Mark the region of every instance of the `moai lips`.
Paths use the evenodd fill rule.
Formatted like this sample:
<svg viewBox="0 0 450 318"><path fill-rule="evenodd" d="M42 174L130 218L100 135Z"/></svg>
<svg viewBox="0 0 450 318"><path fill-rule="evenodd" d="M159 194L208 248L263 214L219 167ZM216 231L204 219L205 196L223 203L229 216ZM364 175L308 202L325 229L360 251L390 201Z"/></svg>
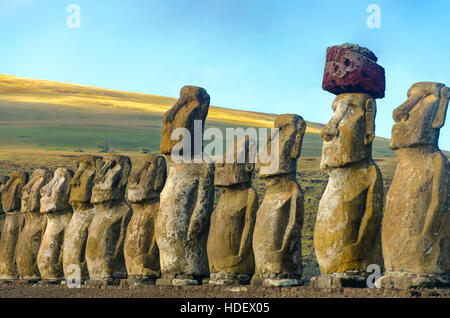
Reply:
<svg viewBox="0 0 450 318"><path fill-rule="evenodd" d="M383 222L382 239L386 273L377 283L379 287L404 289L425 287L430 288L450 285L450 280L443 278L450 273L450 223L449 204L449 164L447 159L438 148L439 129L444 125L450 94L450 90L444 84L425 82L415 84L409 89L407 101L393 111L395 123L392 132L391 148L395 150L398 160L396 171L387 198Z"/></svg>
<svg viewBox="0 0 450 318"><path fill-rule="evenodd" d="M253 249L255 257L255 276L252 284L262 284L270 286L282 286L297 285L302 273L301 234L304 212L304 194L296 180L296 162L300 155L303 138L306 128L304 120L300 116L287 114L278 116L275 121L275 128L279 129L277 134L279 151L277 157L271 156L272 160L278 160L278 169L266 169L261 166L259 174L263 179L266 185L266 191L261 205L258 209L253 239ZM266 149L273 153L274 149L266 145ZM270 144L274 135L265 142Z"/></svg>
<svg viewBox="0 0 450 318"><path fill-rule="evenodd" d="M147 156L141 168L128 179L128 194L127 199L133 208L133 214L130 222L128 225L124 246L124 255L129 279L131 283L140 284L153 284L160 275L159 249L156 243L155 230L155 225L160 203L159 197L166 180L166 160L162 155L151 155Z"/></svg>
<svg viewBox="0 0 450 318"><path fill-rule="evenodd" d="M322 275L311 280L311 285L320 288L341 287L366 287L366 281L364 277L368 265L375 264L382 267L381 246L380 234L383 205L383 185L381 173L372 159L372 142L375 136L374 125L376 106L374 99L369 94L340 94L333 103L334 116L322 131L323 144L321 168L325 169L329 174L329 181L319 205L314 234L314 243L316 255Z"/></svg>
<svg viewBox="0 0 450 318"><path fill-rule="evenodd" d="M256 142L248 138L241 138L233 143L229 148L223 159L224 163L217 163L215 173L215 185L223 190L216 208L212 214L207 247L211 280L210 283L222 284L228 282L248 283L254 272L254 257L252 247L252 240L258 202L256 191L251 185L251 180L256 152ZM232 163L228 160L232 158Z"/></svg>
<svg viewBox="0 0 450 318"><path fill-rule="evenodd" d="M37 256L42 239L46 226L47 220L45 216L40 213L40 202L41 196L40 189L44 186L51 180L52 174L46 169L38 169L33 172L29 181L24 187L22 192L21 207L21 211L25 217L25 225L19 236L16 249L15 256L20 279L27 281L39 281L41 277L37 262Z"/></svg>
<svg viewBox="0 0 450 318"><path fill-rule="evenodd" d="M72 278L74 271L78 266L80 270L81 279L87 280L89 277L85 256L86 245L88 234L88 229L96 212L95 206L91 203L92 191L95 176L100 170L102 166L102 158L97 156L89 155L83 155L76 158L77 169L75 174L71 181L71 191L69 201L73 209L73 214L65 233L63 249L63 267L66 280Z"/></svg>
<svg viewBox="0 0 450 318"><path fill-rule="evenodd" d="M126 234L126 230L131 217L132 211L129 205L125 202L124 197L128 179L131 169L131 161L129 157L116 155L104 155L102 166L96 174L94 180L95 185L92 191L92 197L91 201L97 210L89 227L86 248L86 260L91 280L96 281L125 278L127 274L124 260L123 247Z"/></svg>
<svg viewBox="0 0 450 318"><path fill-rule="evenodd" d="M21 171L15 171L2 187L2 202L3 208L6 214L1 234L0 243L0 279L5 280L18 279L18 273L15 258L16 247L18 238L23 227L24 221L23 215L20 213L22 192L23 188L28 181L28 173Z"/></svg>
<svg viewBox="0 0 450 318"><path fill-rule="evenodd" d="M172 108L165 113L163 120L162 134L160 150L161 154L170 154L173 147L180 141L171 139L172 133L176 128L186 128L191 132L191 136L193 137L194 127L194 120L202 120L203 126L208 113L210 102L210 97L207 93L206 90L200 87L192 86L184 86L180 92L180 97ZM194 151L194 138L192 138L191 150Z"/></svg>
<svg viewBox="0 0 450 318"><path fill-rule="evenodd" d="M70 184L73 173L71 170L64 168L59 168L55 170L52 180L48 184L41 188L40 211L47 217L47 224L37 256L37 263L43 280L47 283L56 283L62 280L64 276L63 272L62 253L65 231L68 225L72 215L72 209L69 203L70 188Z"/></svg>
<svg viewBox="0 0 450 318"><path fill-rule="evenodd" d="M385 69L377 64L377 57L369 50L354 44L345 44L343 45L330 47L327 49L325 69L322 86L324 90L337 95L343 93L366 93L376 98L383 98L385 95Z"/></svg>
<svg viewBox="0 0 450 318"><path fill-rule="evenodd" d="M210 162L192 163L194 156L203 154L203 147L201 143L195 149L194 126L194 121L199 120L201 125L199 133L203 134L204 122L208 113L210 97L203 88L191 86L182 87L179 101L164 115L161 145L161 153L166 154L168 170L168 176L163 190L161 194L161 202L156 225L156 238L160 253L160 260L162 279L158 280L156 284L198 284L198 280L209 275L206 245L214 197L214 164ZM170 156L172 149L178 142L171 139L172 132L179 128L186 129L192 137L190 148L182 151L190 150L191 153L183 153L183 158L191 158L191 162L176 163Z"/></svg>

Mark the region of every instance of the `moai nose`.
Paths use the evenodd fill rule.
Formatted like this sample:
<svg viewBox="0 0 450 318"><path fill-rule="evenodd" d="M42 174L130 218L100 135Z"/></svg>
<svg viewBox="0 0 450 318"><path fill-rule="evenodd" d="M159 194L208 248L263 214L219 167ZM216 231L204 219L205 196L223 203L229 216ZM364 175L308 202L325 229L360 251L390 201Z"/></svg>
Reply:
<svg viewBox="0 0 450 318"><path fill-rule="evenodd" d="M321 131L321 136L324 140L328 142L330 141L338 135L338 129L335 127L331 127L331 125L327 124Z"/></svg>

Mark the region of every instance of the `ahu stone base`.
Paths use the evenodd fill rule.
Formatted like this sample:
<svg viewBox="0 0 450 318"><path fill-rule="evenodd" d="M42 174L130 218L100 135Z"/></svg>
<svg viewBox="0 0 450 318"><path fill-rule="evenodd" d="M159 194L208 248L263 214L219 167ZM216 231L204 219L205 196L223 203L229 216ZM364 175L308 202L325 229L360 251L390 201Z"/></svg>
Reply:
<svg viewBox="0 0 450 318"><path fill-rule="evenodd" d="M367 278L359 274L339 273L334 274L329 274L313 277L311 278L309 286L312 288L322 289L339 288L367 288Z"/></svg>
<svg viewBox="0 0 450 318"><path fill-rule="evenodd" d="M400 289L405 290L405 289L428 288L428 289L435 288L450 288L450 276L441 276L437 275L425 274L420 275L406 272L387 272L375 282L375 287L379 288L388 289Z"/></svg>
<svg viewBox="0 0 450 318"><path fill-rule="evenodd" d="M226 273L211 273L210 275L209 284L212 285L223 285L227 286L242 285L249 285L251 280L251 276L247 275L236 274Z"/></svg>
<svg viewBox="0 0 450 318"><path fill-rule="evenodd" d="M147 276L136 275L134 276L129 276L127 280L128 287L129 286L144 286L155 285L156 283L156 278Z"/></svg>
<svg viewBox="0 0 450 318"><path fill-rule="evenodd" d="M272 277L274 278L266 277L253 277L251 281L250 285L254 287L288 287L299 286L303 285L303 283L301 279L296 277L294 278L286 278Z"/></svg>

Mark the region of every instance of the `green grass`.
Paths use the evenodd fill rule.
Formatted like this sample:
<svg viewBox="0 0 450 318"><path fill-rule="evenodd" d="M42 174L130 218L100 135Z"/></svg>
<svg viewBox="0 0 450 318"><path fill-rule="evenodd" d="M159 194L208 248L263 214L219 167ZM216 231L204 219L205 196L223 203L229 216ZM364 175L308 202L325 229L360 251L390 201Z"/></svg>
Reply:
<svg viewBox="0 0 450 318"><path fill-rule="evenodd" d="M79 149L86 151L97 151L96 142L105 140L109 141L113 150L117 152L139 152L139 147L146 147L153 151L158 151L161 137L162 115L158 113L152 113L139 110L115 108L111 107L91 108L74 107L45 104L33 104L29 103L0 101L0 147L4 149L29 149L67 151L73 151ZM302 151L302 156L309 157L321 157L322 140L319 134L307 132L305 136ZM388 147L388 141L377 139L374 144L374 157L394 157L393 153ZM205 128L216 127L224 132L227 127L239 127L234 124L221 123L207 120ZM249 126L238 126L245 129Z"/></svg>

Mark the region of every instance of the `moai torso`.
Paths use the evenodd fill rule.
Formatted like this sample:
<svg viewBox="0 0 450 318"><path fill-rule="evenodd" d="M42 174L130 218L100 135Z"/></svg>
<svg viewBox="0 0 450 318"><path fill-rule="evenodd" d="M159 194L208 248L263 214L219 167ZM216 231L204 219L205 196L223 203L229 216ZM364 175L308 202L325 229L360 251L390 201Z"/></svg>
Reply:
<svg viewBox="0 0 450 318"><path fill-rule="evenodd" d="M394 111L395 124L392 133L391 147L396 153L398 160L396 172L387 196L386 208L384 216L382 237L383 243L383 252L387 271L397 271L418 274L450 274L450 218L448 197L449 179L448 181L449 166L448 159L442 154L437 146L438 142L439 130L444 124L449 98L449 89L442 84L436 83L418 83L413 85L408 93L408 100Z"/></svg>
<svg viewBox="0 0 450 318"><path fill-rule="evenodd" d="M301 240L301 234L304 212L304 194L296 180L297 160L300 154L303 138L306 128L306 124L300 116L294 115L279 115L275 121L275 127L280 131L268 138L266 145L271 152L271 164L260 166L259 176L263 179L266 186L265 195L257 213L253 242L253 248L255 256L255 274L264 279L272 278L283 279L287 278L298 279L302 273ZM271 145L274 140L278 140L278 144ZM278 151L273 148L278 146Z"/></svg>
<svg viewBox="0 0 450 318"><path fill-rule="evenodd" d="M21 211L25 217L25 225L19 236L15 255L19 276L22 280L39 280L41 277L37 262L37 256L42 239L45 231L47 220L45 216L40 213L40 202L41 196L40 189L44 186L51 180L52 175L47 169L38 169L33 172L29 181L24 187L22 192L21 207Z"/></svg>
<svg viewBox="0 0 450 318"><path fill-rule="evenodd" d="M251 180L254 163L256 146L254 140L246 139L240 139L231 145L229 151L234 151L235 144L237 149L233 162L227 162L227 154L224 155L223 162L216 164L215 177L215 185L223 190L216 207L212 214L207 247L211 280L219 279L235 278L239 275L247 275L249 281L254 272L254 256L252 246L252 241L258 203L256 191L251 185Z"/></svg>
<svg viewBox="0 0 450 318"><path fill-rule="evenodd" d="M0 280L18 279L18 275L15 257L16 246L18 238L23 227L24 221L23 215L20 213L22 192L23 188L28 180L28 173L21 171L15 171L10 177L7 182L3 185L2 198L2 203L5 214L5 219L1 233L0 244Z"/></svg>
<svg viewBox="0 0 450 318"><path fill-rule="evenodd" d="M214 163L204 162L194 163L193 159L195 155L203 156L203 149L201 144L196 146L195 139L202 136L193 136L196 130L194 121L198 119L199 129L198 134L203 134L204 122L208 113L210 97L203 88L191 86L182 87L179 100L165 115L162 132L161 153L165 154L167 159L168 173L167 181L161 194L161 202L156 227L156 238L160 253L160 262L163 278L170 280L176 278L195 281L197 279L207 276L209 272L206 245L214 197ZM187 148L183 147L183 156L189 162L183 162L171 156L172 148L176 147L177 141L171 140L171 134L175 128L183 128L190 133L191 142L187 142Z"/></svg>
<svg viewBox="0 0 450 318"><path fill-rule="evenodd" d="M371 157L372 143L374 136L374 123L376 108L374 99L369 94L355 93L338 95L333 103L334 116L322 131L322 136L324 140L321 167L329 172L329 182L321 200L319 206L314 235L314 244L317 258L322 274L327 274L351 272L364 273L370 264L382 265L380 233L383 205L383 186L381 173Z"/></svg>
<svg viewBox="0 0 450 318"><path fill-rule="evenodd" d="M70 184L73 173L71 170L64 168L57 168L54 173L52 180L41 189L40 210L47 219L47 224L37 257L38 266L43 280L49 282L57 282L63 279L63 264L62 260L63 256L62 252L65 232L72 215L72 209L69 204Z"/></svg>
<svg viewBox="0 0 450 318"><path fill-rule="evenodd" d="M126 234L126 230L132 214L131 208L125 201L124 197L128 179L131 169L131 162L130 157L114 155L105 155L102 166L100 170L96 175L94 181L95 185L92 191L92 202L97 210L89 227L86 248L86 258L90 279L97 281L105 279L126 278L126 270L123 249L124 242Z"/></svg>
<svg viewBox="0 0 450 318"><path fill-rule="evenodd" d="M128 194L127 199L133 208L133 214L130 222L128 226L124 246L124 251L125 261L129 278L135 279L143 281L148 280L153 280L160 276L160 269L159 250L156 243L155 226L159 208L160 198L160 193L164 186L166 179L166 162L164 157L160 155L149 155L145 160L142 167L128 179Z"/></svg>
<svg viewBox="0 0 450 318"><path fill-rule="evenodd" d="M71 181L71 191L69 201L73 209L73 215L66 230L63 249L63 263L64 275L66 279L70 278L79 273L81 274L81 279L85 280L89 278L88 270L85 257L85 253L88 234L88 229L97 210L91 202L92 193L92 189L94 185L94 177L99 170L102 164L102 158L97 156L87 155L82 155L77 160L77 170Z"/></svg>

